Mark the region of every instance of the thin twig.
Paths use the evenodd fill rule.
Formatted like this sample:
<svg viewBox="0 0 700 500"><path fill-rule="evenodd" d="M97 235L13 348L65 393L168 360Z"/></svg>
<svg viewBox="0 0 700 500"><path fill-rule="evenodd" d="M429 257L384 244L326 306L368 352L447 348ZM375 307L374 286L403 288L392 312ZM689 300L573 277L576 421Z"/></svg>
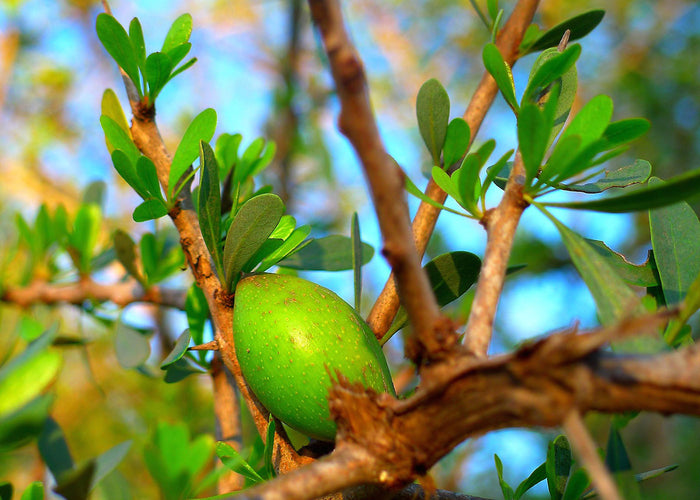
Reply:
<svg viewBox="0 0 700 500"><path fill-rule="evenodd" d="M581 416L576 410L572 410L563 421L562 426L574 450L587 472L598 494L602 500L622 500L613 478L598 454L596 445L585 426Z"/></svg>
<svg viewBox="0 0 700 500"><path fill-rule="evenodd" d="M340 115L338 121L339 129L348 138L361 162L371 193L384 241L382 252L389 262L396 277L400 298L406 309L413 328L411 342L407 343L407 355L419 364L424 360L440 358L456 344L456 337L448 321L443 321L427 277L422 268L413 242L407 204L405 200L403 174L384 148L372 110L363 64L345 28L340 5L336 0L309 0L313 20L320 32L329 61L341 105Z"/></svg>
<svg viewBox="0 0 700 500"><path fill-rule="evenodd" d="M78 305L82 305L88 300L94 300L100 302L112 302L121 307L134 303L147 303L185 310L186 291L178 289L170 289L154 286L144 290L142 286L134 280L107 284L98 283L89 278L85 278L77 282L66 284L60 284L41 281L35 281L25 287L11 287L3 290L0 296L0 301L17 304L21 307L28 307L34 304L49 304L64 303Z"/></svg>
<svg viewBox="0 0 700 500"><path fill-rule="evenodd" d="M520 0L500 32L496 43L506 62L513 66L519 55L518 48L525 30L531 22L539 0ZM399 302L393 274L391 274L366 320L380 340L388 330L399 308ZM489 73L485 72L463 116L470 127L472 143L486 114L498 92L497 85ZM412 228L413 236L418 253L422 258L435 226L441 210L422 201L413 220ZM447 195L431 178L425 191L426 195L441 204L445 202Z"/></svg>

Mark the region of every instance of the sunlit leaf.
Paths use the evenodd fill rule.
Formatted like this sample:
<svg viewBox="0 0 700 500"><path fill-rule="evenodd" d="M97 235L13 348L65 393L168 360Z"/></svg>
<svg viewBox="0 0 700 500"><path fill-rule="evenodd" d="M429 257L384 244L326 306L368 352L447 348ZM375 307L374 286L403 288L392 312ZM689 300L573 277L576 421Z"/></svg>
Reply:
<svg viewBox="0 0 700 500"><path fill-rule="evenodd" d="M533 487L541 482L546 479L546 465L547 464L543 463L535 469L526 479L519 484L515 491L514 496L514 500L518 500L529 490Z"/></svg>
<svg viewBox="0 0 700 500"><path fill-rule="evenodd" d="M177 339L173 348L171 351L162 362L160 366L161 370L165 370L177 361L179 360L186 354L191 338L190 332L187 328Z"/></svg>
<svg viewBox="0 0 700 500"><path fill-rule="evenodd" d="M172 69L172 65L170 59L166 54L159 52L154 52L147 57L145 64L145 72L149 87L149 92L152 104L169 79Z"/></svg>
<svg viewBox="0 0 700 500"><path fill-rule="evenodd" d="M216 445L216 453L227 468L249 479L255 483L263 482L263 478L248 463L231 445L223 442L218 442Z"/></svg>
<svg viewBox="0 0 700 500"><path fill-rule="evenodd" d="M103 46L119 66L125 71L136 87L140 95L142 95L141 86L137 62L137 56L131 41L126 31L116 19L108 14L102 13L97 16L96 25L97 34Z"/></svg>
<svg viewBox="0 0 700 500"><path fill-rule="evenodd" d="M499 483L504 499L505 500L514 500L514 493L512 488L505 480L503 476L503 465L500 459L497 454L494 454L494 459L496 467Z"/></svg>
<svg viewBox="0 0 700 500"><path fill-rule="evenodd" d="M199 147L200 141L210 142L213 136L216 127L217 117L216 113L213 109L209 108L203 111L195 117L186 130L181 140L173 157L170 173L168 187L169 198L174 192L177 184L187 169L199 155Z"/></svg>
<svg viewBox="0 0 700 500"><path fill-rule="evenodd" d="M517 113L519 108L515 95L515 88L511 69L502 56L497 46L493 43L489 43L483 48L482 57L485 68L495 80L498 87L509 106Z"/></svg>
<svg viewBox="0 0 700 500"><path fill-rule="evenodd" d="M192 17L188 12L178 17L172 24L166 36L161 50L166 53L177 46L188 42L190 36L192 31Z"/></svg>
<svg viewBox="0 0 700 500"><path fill-rule="evenodd" d="M145 69L146 55L146 50L142 27L138 18L133 18L129 25L129 38L133 47L138 67L143 71Z"/></svg>
<svg viewBox="0 0 700 500"><path fill-rule="evenodd" d="M114 149L109 153L112 154L114 150L121 150L128 158L132 165L136 165L137 159L142 155L133 142L127 130L124 130L120 124L111 117L103 114L100 118L100 122L108 142Z"/></svg>
<svg viewBox="0 0 700 500"><path fill-rule="evenodd" d="M145 200L134 209L132 217L135 222L143 222L160 218L168 214L168 208L162 200L151 198Z"/></svg>

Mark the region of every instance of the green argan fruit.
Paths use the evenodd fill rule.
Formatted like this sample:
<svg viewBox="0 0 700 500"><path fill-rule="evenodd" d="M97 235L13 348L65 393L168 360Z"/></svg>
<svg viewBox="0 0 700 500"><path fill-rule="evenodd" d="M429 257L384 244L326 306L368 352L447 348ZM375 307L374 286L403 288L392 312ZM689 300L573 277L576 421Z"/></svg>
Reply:
<svg viewBox="0 0 700 500"><path fill-rule="evenodd" d="M337 371L353 382L362 382L367 388L396 395L385 357L372 331L355 310L330 290L297 277L274 274L259 274L244 278L237 284L233 326L236 352L244 377L259 400L272 414L291 427L313 438L329 441L335 440L336 427L329 414L328 392Z"/></svg>

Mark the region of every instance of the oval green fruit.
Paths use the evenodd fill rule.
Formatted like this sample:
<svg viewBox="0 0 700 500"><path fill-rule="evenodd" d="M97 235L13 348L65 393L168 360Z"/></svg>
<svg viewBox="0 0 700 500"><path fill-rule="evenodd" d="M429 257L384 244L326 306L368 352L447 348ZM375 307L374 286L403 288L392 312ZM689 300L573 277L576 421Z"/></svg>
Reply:
<svg viewBox="0 0 700 500"><path fill-rule="evenodd" d="M337 370L352 382L359 382L376 391L396 395L385 357L372 331L356 311L332 291L298 277L274 274L258 274L241 279L236 288L233 327L236 352L244 377L259 400L272 414L291 427L313 438L329 441L335 440L336 427L329 414L328 391Z"/></svg>

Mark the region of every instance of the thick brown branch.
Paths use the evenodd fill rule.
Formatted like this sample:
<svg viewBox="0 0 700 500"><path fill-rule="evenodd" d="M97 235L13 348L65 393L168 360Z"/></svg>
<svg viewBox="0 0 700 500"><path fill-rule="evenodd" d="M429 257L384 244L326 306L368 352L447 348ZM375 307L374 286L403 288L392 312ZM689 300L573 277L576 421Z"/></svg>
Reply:
<svg viewBox="0 0 700 500"><path fill-rule="evenodd" d="M369 482L387 488L401 488L424 474L430 467L462 441L496 429L516 427L558 427L569 420L572 410L582 415L590 411L613 413L632 411L652 411L667 414L682 413L700 416L700 346L696 345L673 352L650 357L617 355L604 349L609 341L637 333L654 332L669 318L662 314L629 320L615 327L582 334L572 331L554 335L524 346L510 354L484 359L463 355L441 372L435 370L413 397L400 402L384 394L379 395L342 380L331 392L331 407L339 427L337 449L334 453L286 478L282 478L250 491L249 498L277 498L278 487L283 487L285 492L297 491L290 498L309 499ZM316 487L307 495L304 486L311 479ZM348 472L345 477L337 477L339 467Z"/></svg>
<svg viewBox="0 0 700 500"><path fill-rule="evenodd" d="M512 66L519 56L518 48L525 30L531 22L538 4L538 0L519 0L512 13L498 36L497 45L505 60ZM385 285L367 319L377 338L381 339L387 331L400 307L394 279L392 274ZM463 116L470 128L472 142L476 135L490 106L498 93L498 89L494 80L489 73L485 72ZM413 235L418 254L422 257L433 232L441 209L421 201L412 225ZM448 195L431 180L426 189L425 194L439 203L444 203Z"/></svg>
<svg viewBox="0 0 700 500"><path fill-rule="evenodd" d="M478 356L485 356L492 336L493 324L498 303L504 284L507 266L516 230L522 214L527 205L523 199L522 185L524 181L525 172L521 157L518 150L503 197L498 207L486 213L482 221L487 231L487 244L465 335L465 344L470 352Z"/></svg>
<svg viewBox="0 0 700 500"><path fill-rule="evenodd" d="M186 291L177 289L170 289L154 286L144 290L140 284L134 280L116 283L102 284L87 278L74 283L66 284L60 284L36 281L25 287L6 288L0 296L0 301L17 304L21 307L28 307L34 304L50 304L63 303L81 305L88 300L94 300L100 302L112 302L119 306L123 307L136 302L160 305L184 310L186 295Z"/></svg>
<svg viewBox="0 0 700 500"><path fill-rule="evenodd" d="M402 172L385 150L372 111L363 64L352 43L345 28L340 7L336 0L310 0L312 18L320 31L330 64L341 105L339 128L350 141L361 162L371 193L384 241L383 253L395 273L400 297L408 313L414 331L408 355L419 363L421 358L432 359L440 358L455 345L456 337L449 322L441 321L440 312L414 246L404 192L404 181Z"/></svg>

